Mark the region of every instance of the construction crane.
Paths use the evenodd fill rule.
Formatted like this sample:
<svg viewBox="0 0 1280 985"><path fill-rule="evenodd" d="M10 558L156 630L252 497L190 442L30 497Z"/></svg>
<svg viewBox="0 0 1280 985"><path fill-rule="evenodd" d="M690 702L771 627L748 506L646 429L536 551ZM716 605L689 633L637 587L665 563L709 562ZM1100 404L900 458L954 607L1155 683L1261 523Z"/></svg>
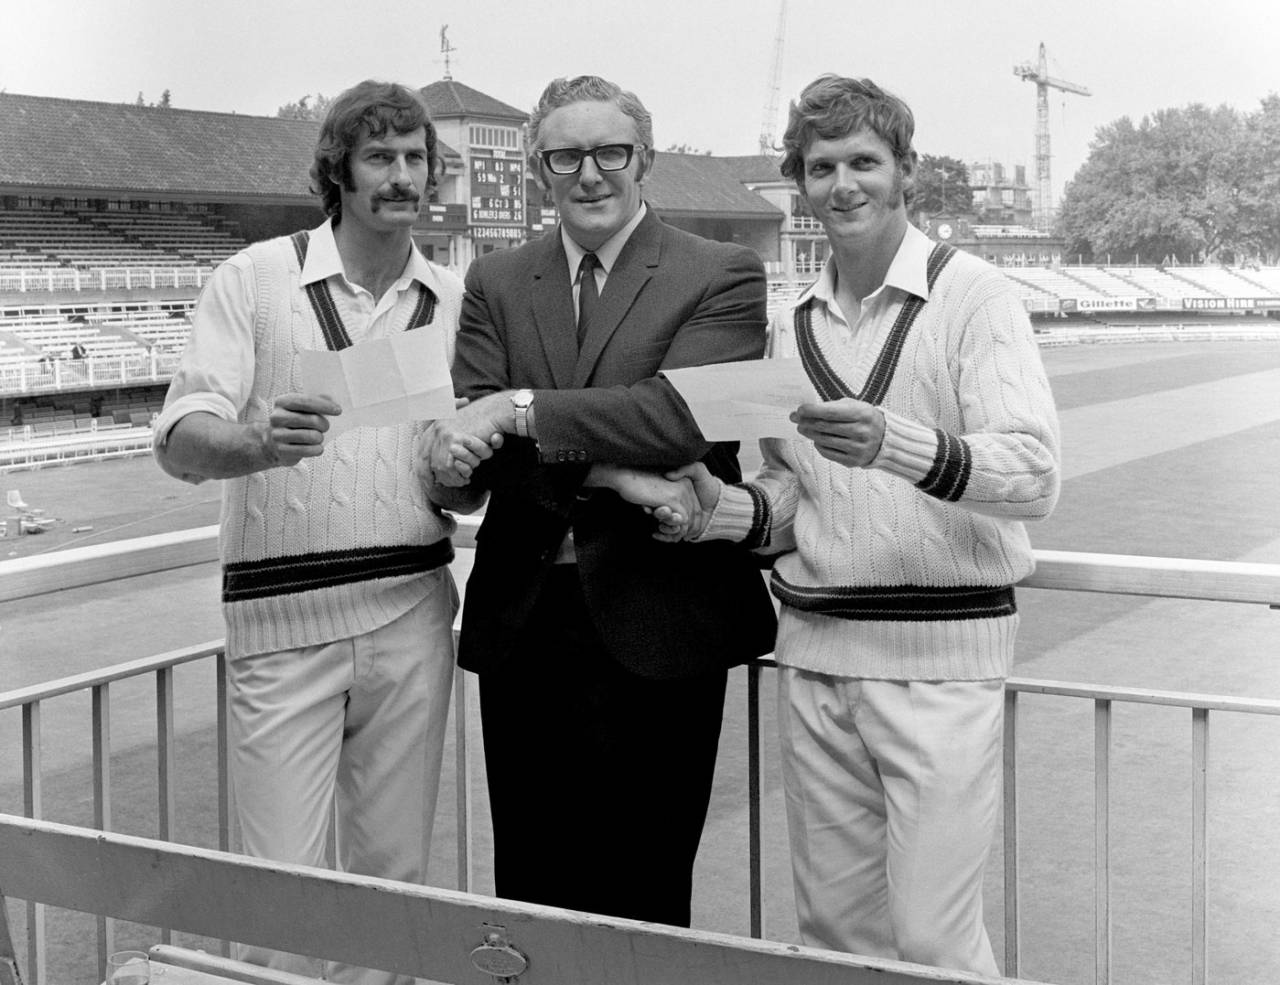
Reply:
<svg viewBox="0 0 1280 985"><path fill-rule="evenodd" d="M776 125L779 106L781 78L785 39L787 0L780 0L775 40L774 56L759 140L759 151L761 155L771 156L775 153L776 135Z"/></svg>
<svg viewBox="0 0 1280 985"><path fill-rule="evenodd" d="M1090 96L1092 92L1086 87L1049 76L1045 43L1039 45L1038 60L1037 64L1025 63L1014 66L1013 71L1021 80L1035 82L1037 91L1037 112L1035 169L1036 181L1035 225L1038 229L1048 230L1051 224L1052 210L1052 190L1050 176L1050 143L1048 90L1052 88L1084 96Z"/></svg>

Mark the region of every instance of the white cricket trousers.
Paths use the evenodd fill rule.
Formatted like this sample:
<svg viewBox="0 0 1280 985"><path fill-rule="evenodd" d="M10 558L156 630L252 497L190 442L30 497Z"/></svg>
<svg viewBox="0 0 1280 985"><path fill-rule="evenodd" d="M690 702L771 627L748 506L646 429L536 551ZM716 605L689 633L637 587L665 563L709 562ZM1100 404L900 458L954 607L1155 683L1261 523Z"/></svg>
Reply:
<svg viewBox="0 0 1280 985"><path fill-rule="evenodd" d="M230 770L244 853L260 858L326 867L326 852L332 808L336 817L336 867L342 871L418 883L425 882L435 812L454 665L452 626L458 596L449 570L431 572L432 588L421 602L390 623L364 635L301 649L252 655L228 661ZM358 985L408 985L414 979L238 944L236 958L295 973Z"/></svg>
<svg viewBox="0 0 1280 985"><path fill-rule="evenodd" d="M851 679L779 667L778 716L783 777L800 932L807 945L994 976L999 974L983 920L983 878L996 823L1001 784L1003 681L928 682Z"/></svg>

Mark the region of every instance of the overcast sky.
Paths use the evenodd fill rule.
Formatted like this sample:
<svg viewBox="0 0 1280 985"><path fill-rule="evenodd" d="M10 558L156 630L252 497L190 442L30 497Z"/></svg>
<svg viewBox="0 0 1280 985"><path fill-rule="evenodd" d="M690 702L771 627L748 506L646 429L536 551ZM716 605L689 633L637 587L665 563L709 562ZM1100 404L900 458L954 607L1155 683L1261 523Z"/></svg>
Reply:
<svg viewBox="0 0 1280 985"><path fill-rule="evenodd" d="M117 102L157 101L167 87L175 107L265 115L309 92L330 95L363 78L376 77L424 85L445 75L439 31L448 24L452 78L526 111L551 77L589 73L602 74L637 92L653 114L659 150L679 143L720 154L755 153L766 116L780 0L580 0L363 3L359 0L223 0L201 3L190 0L0 0L0 89L15 93ZM1084 161L1097 128L1124 115L1138 120L1154 110L1197 102L1252 111L1268 92L1280 92L1280 2L1274 0L929 0L789 0L776 131L781 134L788 100L822 71L869 77L905 98L916 113L918 151L1027 166L1028 181L1034 176L1035 86L1014 76L1013 65L1035 60L1040 41L1048 47L1050 75L1089 87L1091 98L1050 91L1054 195Z"/></svg>

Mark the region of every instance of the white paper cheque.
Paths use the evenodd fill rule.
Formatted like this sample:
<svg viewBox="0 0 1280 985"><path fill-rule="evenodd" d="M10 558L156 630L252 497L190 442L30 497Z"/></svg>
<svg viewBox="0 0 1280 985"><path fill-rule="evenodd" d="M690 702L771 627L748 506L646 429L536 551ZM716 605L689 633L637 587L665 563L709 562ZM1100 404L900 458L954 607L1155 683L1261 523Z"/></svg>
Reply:
<svg viewBox="0 0 1280 985"><path fill-rule="evenodd" d="M784 359L763 359L666 370L660 372L676 389L689 407L704 437L709 441L732 441L768 437L797 438L796 426L789 419L790 413L802 403L815 402L818 398L799 357Z"/></svg>
<svg viewBox="0 0 1280 985"><path fill-rule="evenodd" d="M384 338L365 341L341 350L303 350L298 355L301 392L310 396L328 395L344 409L340 415L329 418L330 429L326 434L326 443L353 427L392 425L408 421L455 417L453 386L447 362L443 328L429 325Z"/></svg>

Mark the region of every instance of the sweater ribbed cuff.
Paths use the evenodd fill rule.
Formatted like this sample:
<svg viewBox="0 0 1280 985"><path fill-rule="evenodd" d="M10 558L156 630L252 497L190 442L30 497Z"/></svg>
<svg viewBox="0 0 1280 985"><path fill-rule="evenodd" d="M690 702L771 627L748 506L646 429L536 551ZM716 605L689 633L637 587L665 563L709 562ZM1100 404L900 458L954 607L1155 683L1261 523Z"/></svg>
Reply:
<svg viewBox="0 0 1280 985"><path fill-rule="evenodd" d="M722 484L719 498L702 532L694 541L719 540L742 541L750 535L756 514L754 499L744 487L726 484Z"/></svg>
<svg viewBox="0 0 1280 985"><path fill-rule="evenodd" d="M885 432L880 449L871 465L905 478L914 484L923 480L932 468L938 454L938 438L935 430L916 423L890 410L882 408L885 421Z"/></svg>

